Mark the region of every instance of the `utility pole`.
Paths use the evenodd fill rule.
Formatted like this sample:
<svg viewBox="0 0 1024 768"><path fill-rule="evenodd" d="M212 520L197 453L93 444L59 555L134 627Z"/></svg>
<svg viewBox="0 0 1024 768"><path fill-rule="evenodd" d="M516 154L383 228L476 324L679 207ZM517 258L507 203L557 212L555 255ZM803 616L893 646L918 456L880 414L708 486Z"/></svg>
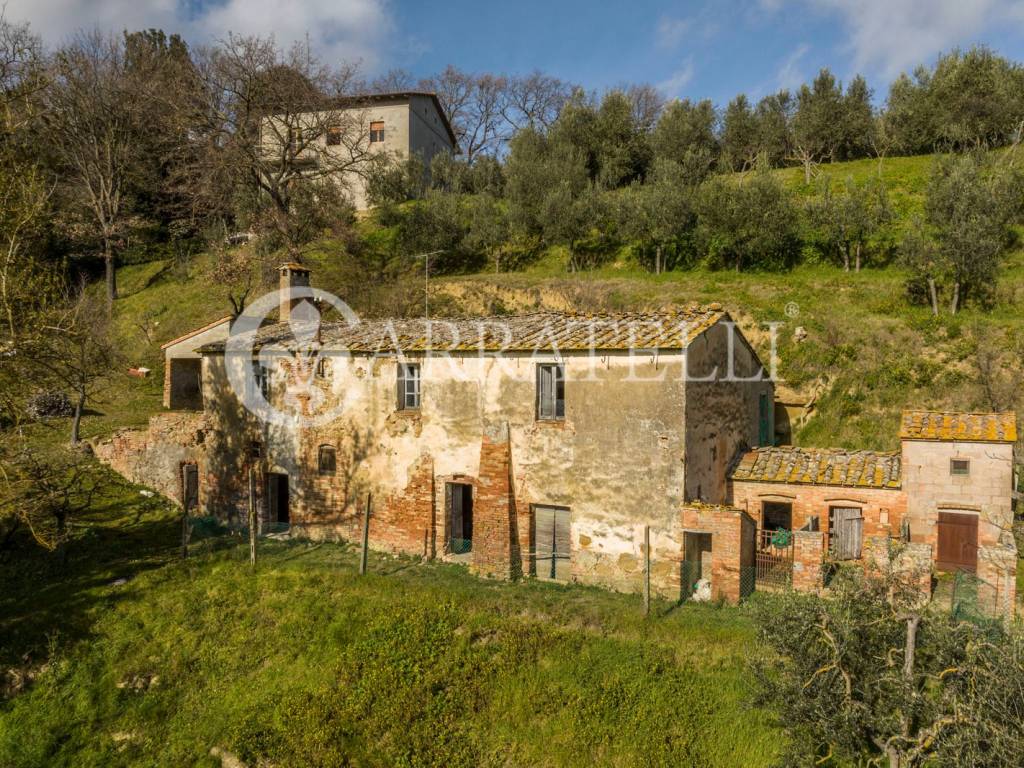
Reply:
<svg viewBox="0 0 1024 768"><path fill-rule="evenodd" d="M650 612L650 586L651 564L650 541L650 530L649 525L645 525L644 530L644 589L643 593L644 603L644 613L647 617Z"/></svg>
<svg viewBox="0 0 1024 768"><path fill-rule="evenodd" d="M249 502L248 517L249 529L250 563L254 568L257 561L257 549L256 545L257 537L256 527L257 525L256 502L256 471L255 467L250 467L249 472Z"/></svg>

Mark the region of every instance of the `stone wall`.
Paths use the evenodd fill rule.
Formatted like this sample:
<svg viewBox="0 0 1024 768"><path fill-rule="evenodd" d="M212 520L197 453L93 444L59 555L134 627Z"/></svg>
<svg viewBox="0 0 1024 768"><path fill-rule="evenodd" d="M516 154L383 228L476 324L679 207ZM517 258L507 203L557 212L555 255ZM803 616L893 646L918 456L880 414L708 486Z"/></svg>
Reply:
<svg viewBox="0 0 1024 768"><path fill-rule="evenodd" d="M181 504L181 466L186 463L196 463L200 468L200 504L205 506L209 485L202 480L207 448L206 439L209 433L209 425L203 413L166 413L152 416L146 430L119 429L111 438L93 442L92 446L96 457L133 482L150 487L168 498Z"/></svg>
<svg viewBox="0 0 1024 768"><path fill-rule="evenodd" d="M922 542L905 542L885 536L870 536L865 538L863 562L866 576L891 579L907 600L914 604L923 605L930 599L932 593L933 553L930 545Z"/></svg>

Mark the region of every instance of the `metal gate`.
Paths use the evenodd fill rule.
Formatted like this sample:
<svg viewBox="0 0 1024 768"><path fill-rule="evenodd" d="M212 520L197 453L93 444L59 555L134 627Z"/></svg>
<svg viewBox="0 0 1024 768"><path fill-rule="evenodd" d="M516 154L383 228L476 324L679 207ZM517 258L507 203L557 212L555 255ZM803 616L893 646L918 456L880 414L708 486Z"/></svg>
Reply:
<svg viewBox="0 0 1024 768"><path fill-rule="evenodd" d="M789 588L792 584L794 549L793 532L784 529L774 530L757 530L755 554L755 583L757 589Z"/></svg>

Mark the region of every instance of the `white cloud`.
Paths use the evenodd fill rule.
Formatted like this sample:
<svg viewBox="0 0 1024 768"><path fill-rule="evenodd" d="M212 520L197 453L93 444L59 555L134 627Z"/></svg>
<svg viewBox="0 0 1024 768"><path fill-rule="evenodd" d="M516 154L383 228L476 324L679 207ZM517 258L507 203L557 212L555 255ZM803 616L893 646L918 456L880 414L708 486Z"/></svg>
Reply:
<svg viewBox="0 0 1024 768"><path fill-rule="evenodd" d="M691 28L693 22L689 19L662 16L658 21L655 32L655 38L657 46L664 49L671 49L676 47Z"/></svg>
<svg viewBox="0 0 1024 768"><path fill-rule="evenodd" d="M684 62L682 67L674 72L671 76L657 85L658 89L669 98L676 98L681 96L683 90L693 79L695 72L693 57L691 56Z"/></svg>
<svg viewBox="0 0 1024 768"><path fill-rule="evenodd" d="M380 65L379 56L393 29L385 0L209 0L201 4L188 0L7 0L6 15L10 20L27 21L48 43L58 44L79 29L121 30L154 27L181 34L193 43L208 42L223 37L228 33L273 35L283 47L308 37L317 53L328 61L361 59L370 70Z"/></svg>
<svg viewBox="0 0 1024 768"><path fill-rule="evenodd" d="M777 72L777 84L779 88L793 90L799 87L805 80L800 62L810 49L808 44L802 43L787 56Z"/></svg>
<svg viewBox="0 0 1024 768"><path fill-rule="evenodd" d="M1022 27L1022 3L1017 0L858 0L801 0L813 7L838 14L842 18L849 37L848 47L854 69L890 77L933 60L938 53L975 42L980 34L999 25Z"/></svg>

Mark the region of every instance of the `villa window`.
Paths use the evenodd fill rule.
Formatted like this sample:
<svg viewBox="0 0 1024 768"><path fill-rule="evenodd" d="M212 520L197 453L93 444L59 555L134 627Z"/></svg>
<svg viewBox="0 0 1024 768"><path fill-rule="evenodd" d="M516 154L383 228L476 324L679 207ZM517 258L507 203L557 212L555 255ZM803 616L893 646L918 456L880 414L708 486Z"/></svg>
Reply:
<svg viewBox="0 0 1024 768"><path fill-rule="evenodd" d="M421 370L419 364L405 363L399 363L397 382L398 410L416 410L420 408L421 400Z"/></svg>
<svg viewBox="0 0 1024 768"><path fill-rule="evenodd" d="M956 476L966 476L970 474L970 461L967 459L951 459L950 466L950 474Z"/></svg>
<svg viewBox="0 0 1024 768"><path fill-rule="evenodd" d="M384 121L374 121L370 123L370 143L383 143L385 139L384 136Z"/></svg>
<svg viewBox="0 0 1024 768"><path fill-rule="evenodd" d="M338 126L329 126L326 131L326 142L327 146L338 146L342 144L342 129Z"/></svg>
<svg viewBox="0 0 1024 768"><path fill-rule="evenodd" d="M321 379L328 379L330 372L330 361L325 356L321 356L317 359L315 371L316 378Z"/></svg>
<svg viewBox="0 0 1024 768"><path fill-rule="evenodd" d="M558 420L565 418L564 370L563 365L553 364L542 364L537 366L537 419L542 420Z"/></svg>

